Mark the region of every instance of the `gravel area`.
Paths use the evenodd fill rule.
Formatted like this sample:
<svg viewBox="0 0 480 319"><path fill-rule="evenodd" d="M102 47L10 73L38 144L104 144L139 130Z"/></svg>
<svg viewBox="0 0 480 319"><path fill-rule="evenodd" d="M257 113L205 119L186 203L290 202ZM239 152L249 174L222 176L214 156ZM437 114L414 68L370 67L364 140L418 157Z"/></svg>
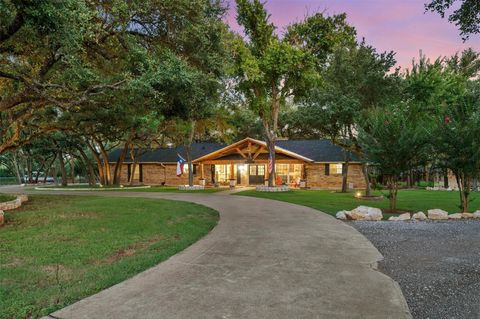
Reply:
<svg viewBox="0 0 480 319"><path fill-rule="evenodd" d="M384 256L384 260L379 263L379 269L398 282L402 289L414 319L473 318L480 319L480 221L469 220L459 221L393 222L372 222L358 221L349 223L369 239Z"/></svg>

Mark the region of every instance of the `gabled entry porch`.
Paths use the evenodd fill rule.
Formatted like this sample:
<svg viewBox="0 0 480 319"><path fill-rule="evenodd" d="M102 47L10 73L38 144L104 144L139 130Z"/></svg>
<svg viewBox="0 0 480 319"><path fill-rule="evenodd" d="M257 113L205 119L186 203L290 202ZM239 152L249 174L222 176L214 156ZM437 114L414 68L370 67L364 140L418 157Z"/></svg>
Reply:
<svg viewBox="0 0 480 319"><path fill-rule="evenodd" d="M201 178L203 181L205 176L204 169L205 165L212 165L212 175L215 179L215 183L233 186L238 185L244 186L257 185L263 185L268 179L268 152L265 142L249 138L245 139L194 160L193 163L199 165ZM280 147L276 147L276 180L280 183L292 186L298 186L305 176L305 163L313 163L313 160L284 149Z"/></svg>

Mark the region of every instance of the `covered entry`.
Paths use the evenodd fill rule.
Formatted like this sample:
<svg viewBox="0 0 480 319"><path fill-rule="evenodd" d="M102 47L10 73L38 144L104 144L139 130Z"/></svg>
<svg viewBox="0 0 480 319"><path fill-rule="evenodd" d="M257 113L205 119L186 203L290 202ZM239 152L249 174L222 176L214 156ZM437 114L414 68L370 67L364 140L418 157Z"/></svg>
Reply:
<svg viewBox="0 0 480 319"><path fill-rule="evenodd" d="M240 185L244 186L253 185L262 185L269 179L268 164L268 152L265 142L249 138L242 140L192 161L196 164L200 164L201 171L205 165L213 165L215 174L215 183L226 185ZM304 178L305 171L304 167L305 163L313 163L313 160L300 155L277 146L275 149L276 157L276 165L277 179L281 178L283 184L292 184L301 178ZM204 176L202 170L200 176Z"/></svg>

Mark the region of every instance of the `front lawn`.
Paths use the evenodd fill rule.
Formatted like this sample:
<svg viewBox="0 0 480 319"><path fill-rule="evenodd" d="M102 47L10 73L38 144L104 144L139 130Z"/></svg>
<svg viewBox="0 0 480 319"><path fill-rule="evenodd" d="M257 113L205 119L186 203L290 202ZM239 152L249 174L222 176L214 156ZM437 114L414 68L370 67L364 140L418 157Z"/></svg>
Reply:
<svg viewBox="0 0 480 319"><path fill-rule="evenodd" d="M209 208L191 203L155 199L58 196L43 196L35 195L20 209L6 213L7 224L0 228L0 318L35 318L45 315L124 280L164 260L189 246L207 233L216 225L218 218L217 212Z"/></svg>
<svg viewBox="0 0 480 319"><path fill-rule="evenodd" d="M278 192L279 193L258 192L254 190L243 191L235 194L238 195L249 196L279 200L311 207L332 215L341 210L350 210L358 206L362 205L386 209L390 206L387 197L379 201L356 199L353 193L341 193L333 191L323 190L296 190L284 193ZM459 206L459 192L416 190L400 190L398 194L398 198L397 211L403 211L416 212L421 211L425 212L429 209L438 208L454 213L460 211ZM469 210L472 212L480 208L480 193L470 193L470 199ZM381 195L381 192L375 192L376 195Z"/></svg>

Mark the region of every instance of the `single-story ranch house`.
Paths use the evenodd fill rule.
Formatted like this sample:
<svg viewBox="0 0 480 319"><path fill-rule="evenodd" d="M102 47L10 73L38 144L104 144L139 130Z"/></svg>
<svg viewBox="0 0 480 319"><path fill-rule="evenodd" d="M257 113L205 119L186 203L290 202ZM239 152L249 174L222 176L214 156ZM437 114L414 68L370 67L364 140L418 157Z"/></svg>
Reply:
<svg viewBox="0 0 480 319"><path fill-rule="evenodd" d="M192 145L194 184L203 184L207 186L233 184L242 186L259 185L264 184L268 177L268 152L265 142L251 138L247 138L230 145L215 143L196 143ZM276 169L277 179L281 178L283 183L293 187L301 186L314 188L337 189L341 188L343 164L345 160L345 154L342 148L333 144L328 140L277 140L276 145ZM188 173L177 177L177 161L179 156L186 158L184 146L168 148L160 148L142 153L137 160L138 165L135 171L134 182L149 185L184 185L188 183ZM365 184L360 161L352 155L348 170L348 180L349 188L364 188ZM126 184L130 178L133 164L132 160L128 155L122 167L121 182ZM118 149L111 152L109 158L110 165L114 165L122 151Z"/></svg>

